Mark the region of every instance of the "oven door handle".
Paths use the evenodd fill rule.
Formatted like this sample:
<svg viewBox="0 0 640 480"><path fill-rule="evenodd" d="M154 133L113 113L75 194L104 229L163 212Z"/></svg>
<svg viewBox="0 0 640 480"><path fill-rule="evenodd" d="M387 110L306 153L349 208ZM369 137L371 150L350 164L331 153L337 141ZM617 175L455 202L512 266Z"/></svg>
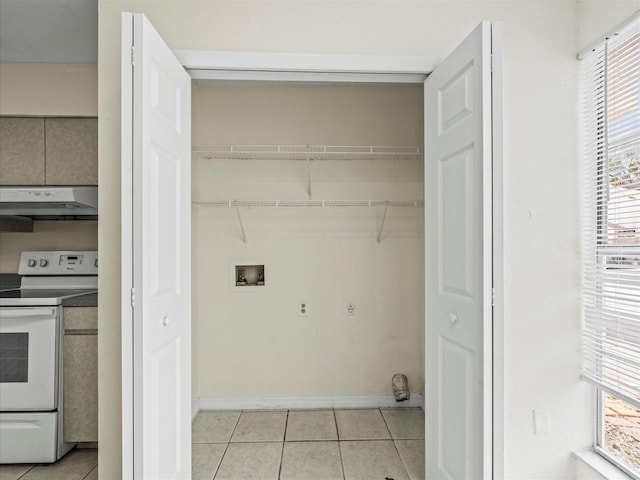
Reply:
<svg viewBox="0 0 640 480"><path fill-rule="evenodd" d="M38 317L56 317L56 309L49 307L37 307L35 308L13 308L9 309L5 308L0 309L0 318L15 318Z"/></svg>

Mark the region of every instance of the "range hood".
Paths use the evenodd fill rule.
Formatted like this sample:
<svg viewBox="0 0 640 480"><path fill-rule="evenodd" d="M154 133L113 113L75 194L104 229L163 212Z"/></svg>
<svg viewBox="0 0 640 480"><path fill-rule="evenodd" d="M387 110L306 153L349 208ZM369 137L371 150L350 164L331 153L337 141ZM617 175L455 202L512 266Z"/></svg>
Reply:
<svg viewBox="0 0 640 480"><path fill-rule="evenodd" d="M85 217L83 216L98 217L98 187L94 186L0 186L0 215L20 216L46 218Z"/></svg>

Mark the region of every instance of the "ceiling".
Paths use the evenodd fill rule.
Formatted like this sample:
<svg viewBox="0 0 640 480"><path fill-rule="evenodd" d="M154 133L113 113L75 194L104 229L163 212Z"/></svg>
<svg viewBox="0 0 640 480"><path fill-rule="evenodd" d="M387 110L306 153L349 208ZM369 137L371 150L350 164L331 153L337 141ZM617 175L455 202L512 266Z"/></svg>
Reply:
<svg viewBox="0 0 640 480"><path fill-rule="evenodd" d="M0 0L0 63L97 63L98 29L98 0Z"/></svg>

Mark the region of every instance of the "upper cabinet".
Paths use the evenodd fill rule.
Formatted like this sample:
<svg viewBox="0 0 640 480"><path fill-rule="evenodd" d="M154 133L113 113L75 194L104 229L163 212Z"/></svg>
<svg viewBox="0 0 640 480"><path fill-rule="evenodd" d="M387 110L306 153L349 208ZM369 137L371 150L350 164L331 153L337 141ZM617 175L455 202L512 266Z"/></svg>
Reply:
<svg viewBox="0 0 640 480"><path fill-rule="evenodd" d="M0 121L0 184L7 185L97 185L97 118L32 118L2 117Z"/></svg>
<svg viewBox="0 0 640 480"><path fill-rule="evenodd" d="M45 185L45 120L41 118L25 118L3 117L0 121L0 184L7 185Z"/></svg>
<svg viewBox="0 0 640 480"><path fill-rule="evenodd" d="M98 147L97 138L98 127L96 118L46 118L45 122L46 168L45 180L47 185L97 185L98 157L97 151Z"/></svg>

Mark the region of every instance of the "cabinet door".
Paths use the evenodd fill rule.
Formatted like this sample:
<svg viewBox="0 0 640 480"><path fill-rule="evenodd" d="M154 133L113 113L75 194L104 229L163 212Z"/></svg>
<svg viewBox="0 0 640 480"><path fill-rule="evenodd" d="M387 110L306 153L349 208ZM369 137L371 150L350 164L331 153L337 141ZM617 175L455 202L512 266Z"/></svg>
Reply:
<svg viewBox="0 0 640 480"><path fill-rule="evenodd" d="M98 389L97 366L97 335L91 334L87 335L81 334L77 335L67 334L64 337L64 361L63 365L64 385L63 406L64 418L64 440L70 442L98 442Z"/></svg>
<svg viewBox="0 0 640 480"><path fill-rule="evenodd" d="M5 117L0 119L0 185L43 185L45 180L45 163L44 154L45 150L44 133L44 118L23 118Z"/></svg>
<svg viewBox="0 0 640 480"><path fill-rule="evenodd" d="M64 328L65 332L78 334L81 332L69 332L73 330L83 330L82 334L97 334L98 324L98 310L96 306L80 307L75 306L71 307L63 307Z"/></svg>
<svg viewBox="0 0 640 480"><path fill-rule="evenodd" d="M98 185L97 175L98 156L97 151L97 118L47 118L45 122L46 138L46 185Z"/></svg>

